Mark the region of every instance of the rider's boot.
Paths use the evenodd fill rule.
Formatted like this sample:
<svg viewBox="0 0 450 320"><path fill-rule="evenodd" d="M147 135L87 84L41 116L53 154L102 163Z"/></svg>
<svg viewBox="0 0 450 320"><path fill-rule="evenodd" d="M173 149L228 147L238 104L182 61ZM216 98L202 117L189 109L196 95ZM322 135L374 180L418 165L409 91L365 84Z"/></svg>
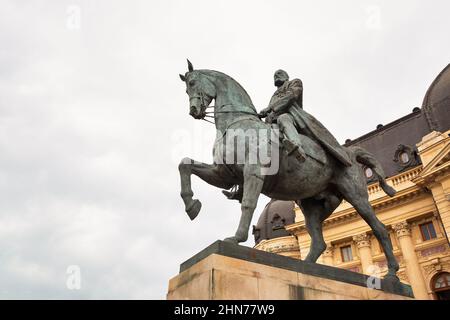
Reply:
<svg viewBox="0 0 450 320"><path fill-rule="evenodd" d="M294 155L297 160L302 163L303 162L306 160L306 155L303 149L300 145L296 144L295 144L291 141L285 138L283 141L283 145L288 155Z"/></svg>
<svg viewBox="0 0 450 320"><path fill-rule="evenodd" d="M237 186L236 190L229 191L225 190L222 190L222 193L230 200L237 200L240 202L242 201L243 193L242 186Z"/></svg>

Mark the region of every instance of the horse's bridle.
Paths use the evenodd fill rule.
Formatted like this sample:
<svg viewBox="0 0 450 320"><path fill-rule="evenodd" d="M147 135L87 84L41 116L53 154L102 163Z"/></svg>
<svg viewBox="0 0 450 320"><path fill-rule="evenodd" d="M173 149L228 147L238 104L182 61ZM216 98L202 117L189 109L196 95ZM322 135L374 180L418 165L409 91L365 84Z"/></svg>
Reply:
<svg viewBox="0 0 450 320"><path fill-rule="evenodd" d="M232 106L232 104L228 103L222 105L217 109L220 109L214 112L215 113L239 113L257 116L260 118L259 114L252 110L253 111L235 110L229 110L221 111L222 108L229 105ZM191 97L189 97L189 102L190 102L194 99L200 99L201 115L203 117L206 115L205 111L207 107L205 103L204 96L206 95L202 92L199 92L198 95L195 95Z"/></svg>
<svg viewBox="0 0 450 320"><path fill-rule="evenodd" d="M228 103L220 106L218 111L215 111L215 113L240 113L252 115L259 116L258 113L257 113L252 110L252 111L237 110L231 111L233 110L226 111L228 110L222 111L219 110L228 105L231 105L232 107L232 104ZM251 108L247 106L244 107L247 107L251 109Z"/></svg>
<svg viewBox="0 0 450 320"><path fill-rule="evenodd" d="M206 113L205 112L207 105L206 107L205 100L204 95L206 95L202 92L199 92L198 95L197 95L190 97L189 96L189 100L190 104L192 100L195 99L199 99L200 101L200 115L202 119L203 119Z"/></svg>

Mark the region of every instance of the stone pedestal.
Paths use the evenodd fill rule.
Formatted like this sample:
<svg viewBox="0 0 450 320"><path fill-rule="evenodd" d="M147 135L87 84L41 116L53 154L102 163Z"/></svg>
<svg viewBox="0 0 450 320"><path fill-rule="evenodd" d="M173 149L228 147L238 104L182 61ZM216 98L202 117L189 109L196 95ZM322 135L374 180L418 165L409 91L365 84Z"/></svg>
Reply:
<svg viewBox="0 0 450 320"><path fill-rule="evenodd" d="M287 257L250 248L217 241L181 265L179 274L170 280L167 299L192 299L205 300L240 299L251 300L264 299L307 300L340 299L374 299L407 300L413 297L411 287L401 283L393 283L383 280L379 281L381 289L369 289L367 283L374 284L374 280L365 275L324 265L310 263Z"/></svg>

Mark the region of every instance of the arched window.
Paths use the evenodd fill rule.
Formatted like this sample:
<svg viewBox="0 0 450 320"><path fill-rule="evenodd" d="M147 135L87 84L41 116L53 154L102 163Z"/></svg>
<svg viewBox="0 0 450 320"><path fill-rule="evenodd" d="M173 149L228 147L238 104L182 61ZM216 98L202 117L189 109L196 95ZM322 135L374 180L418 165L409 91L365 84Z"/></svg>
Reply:
<svg viewBox="0 0 450 320"><path fill-rule="evenodd" d="M438 300L450 300L450 273L444 272L445 273L441 273L434 277L434 281L432 282L433 288L435 295Z"/></svg>
<svg viewBox="0 0 450 320"><path fill-rule="evenodd" d="M400 159L403 164L407 164L410 160L409 154L406 152L401 152L400 155Z"/></svg>
<svg viewBox="0 0 450 320"><path fill-rule="evenodd" d="M369 179L373 177L373 172L371 168L367 167L364 170L366 177L367 178Z"/></svg>

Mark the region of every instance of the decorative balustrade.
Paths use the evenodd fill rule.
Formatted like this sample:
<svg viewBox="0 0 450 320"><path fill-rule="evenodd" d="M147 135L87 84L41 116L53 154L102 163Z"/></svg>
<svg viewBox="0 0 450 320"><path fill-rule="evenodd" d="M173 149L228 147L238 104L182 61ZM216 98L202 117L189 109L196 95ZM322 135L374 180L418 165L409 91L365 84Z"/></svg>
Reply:
<svg viewBox="0 0 450 320"><path fill-rule="evenodd" d="M392 182L393 186L397 186L403 183L411 180L418 176L422 170L422 167L418 167L414 169L404 173L388 179L388 181ZM368 187L368 191L369 195L382 191L382 190L378 183L372 185Z"/></svg>

